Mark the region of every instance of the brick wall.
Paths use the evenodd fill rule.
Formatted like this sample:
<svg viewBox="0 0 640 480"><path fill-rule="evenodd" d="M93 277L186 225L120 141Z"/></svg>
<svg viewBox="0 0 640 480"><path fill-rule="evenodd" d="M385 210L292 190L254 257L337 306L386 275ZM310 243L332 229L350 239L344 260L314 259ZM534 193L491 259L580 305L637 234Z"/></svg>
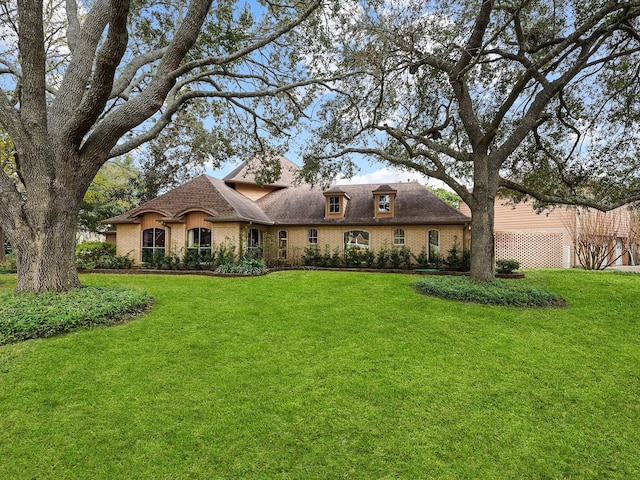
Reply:
<svg viewBox="0 0 640 480"><path fill-rule="evenodd" d="M465 227L461 225L439 225L425 226L421 225L363 226L352 226L348 225L328 226L287 227L273 227L268 233L276 238L279 230L286 230L288 235L289 249L288 258L293 261L300 258L308 244L308 232L310 228L316 228L318 232L318 246L323 252L327 245L332 252L337 247L342 253L344 241L344 232L351 230L362 230L370 233L370 248L375 252L379 251L383 246L393 247L394 231L397 227L405 230L405 245L414 255L418 255L423 247L427 247L427 231L432 230L438 230L440 234L440 251L442 257L446 256L447 252L453 245L456 240L461 248L466 240Z"/></svg>
<svg viewBox="0 0 640 480"><path fill-rule="evenodd" d="M116 253L123 256L128 255L134 262L134 264L139 264L141 261L140 246L141 248L141 229L139 224L120 224L116 226L116 236L117 240L116 245Z"/></svg>

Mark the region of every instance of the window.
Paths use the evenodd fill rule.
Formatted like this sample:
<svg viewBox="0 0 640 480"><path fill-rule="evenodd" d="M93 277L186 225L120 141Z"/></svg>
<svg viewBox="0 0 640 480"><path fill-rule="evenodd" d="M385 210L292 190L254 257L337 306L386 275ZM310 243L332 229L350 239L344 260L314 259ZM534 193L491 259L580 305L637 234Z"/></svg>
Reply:
<svg viewBox="0 0 640 480"><path fill-rule="evenodd" d="M393 241L394 245L404 245L405 243L405 233L404 229L396 229L394 230L394 234Z"/></svg>
<svg viewBox="0 0 640 480"><path fill-rule="evenodd" d="M146 229L142 232L142 262L147 263L153 263L155 258L158 256L164 256L165 252L165 230L158 228L152 228Z"/></svg>
<svg viewBox="0 0 640 480"><path fill-rule="evenodd" d="M262 246L263 235L262 231L256 228L249 228L247 231L247 249L250 250L260 249Z"/></svg>
<svg viewBox="0 0 640 480"><path fill-rule="evenodd" d="M287 259L288 237L286 230L280 230L278 233L278 259L285 260Z"/></svg>
<svg viewBox="0 0 640 480"><path fill-rule="evenodd" d="M360 250L364 249L365 250L369 249L369 232L357 230L349 231L344 233L344 243L345 249L354 248Z"/></svg>
<svg viewBox="0 0 640 480"><path fill-rule="evenodd" d="M199 252L204 253L209 253L211 249L212 243L212 239L211 230L206 228L195 228L188 231L188 249L198 249Z"/></svg>
<svg viewBox="0 0 640 480"><path fill-rule="evenodd" d="M330 196L329 199L329 213L340 213L340 197L338 196Z"/></svg>
<svg viewBox="0 0 640 480"><path fill-rule="evenodd" d="M387 213L391 211L390 206L390 195L388 194L381 194L383 195L378 195L378 211L382 213Z"/></svg>
<svg viewBox="0 0 640 480"><path fill-rule="evenodd" d="M313 228L310 228L308 232L308 243L311 244L317 244L318 242L318 233L317 229Z"/></svg>
<svg viewBox="0 0 640 480"><path fill-rule="evenodd" d="M428 230L429 256L429 260L432 261L435 257L439 255L440 251L439 238L439 232L436 230Z"/></svg>

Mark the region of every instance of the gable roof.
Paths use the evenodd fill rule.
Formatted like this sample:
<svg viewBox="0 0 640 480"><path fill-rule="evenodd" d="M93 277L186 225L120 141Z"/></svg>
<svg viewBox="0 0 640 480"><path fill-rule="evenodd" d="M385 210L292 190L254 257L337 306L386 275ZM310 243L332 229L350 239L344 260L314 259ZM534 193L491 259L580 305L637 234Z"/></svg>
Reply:
<svg viewBox="0 0 640 480"><path fill-rule="evenodd" d="M244 183L257 184L255 172L260 169L260 160L257 156L251 160L243 162L235 169L222 179L227 183ZM287 187L294 184L296 175L299 170L298 166L283 156L277 156L281 166L281 172L280 176L275 182L267 184L264 186Z"/></svg>
<svg viewBox="0 0 640 480"><path fill-rule="evenodd" d="M411 182L409 183L346 185L340 185L339 188L349 199L346 206L344 217L339 219L325 219L325 196L322 190L305 185L278 190L259 199L256 203L276 224L289 225L334 224L364 225L383 224L467 224L471 219L446 203L419 183ZM389 191L396 190L394 218L374 218L373 196L375 191L380 191L380 186Z"/></svg>
<svg viewBox="0 0 640 480"><path fill-rule="evenodd" d="M257 205L246 197L228 186L221 180L205 175L201 175L176 188L118 216L107 219L101 223L113 224L137 222L137 217L144 212L155 211L160 213L169 219L178 220L187 212L193 210L198 210L208 212L214 221L247 221L264 224L269 224L273 223Z"/></svg>

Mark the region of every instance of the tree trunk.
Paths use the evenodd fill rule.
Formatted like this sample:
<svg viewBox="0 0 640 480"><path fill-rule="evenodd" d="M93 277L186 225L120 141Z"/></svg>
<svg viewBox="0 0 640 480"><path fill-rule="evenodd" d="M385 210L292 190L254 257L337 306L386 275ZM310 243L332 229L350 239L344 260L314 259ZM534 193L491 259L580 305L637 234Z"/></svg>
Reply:
<svg viewBox="0 0 640 480"><path fill-rule="evenodd" d="M489 158L485 157L474 162L474 182L473 201L470 207L472 216L471 229L471 260L470 277L476 280L488 282L495 279L495 258L494 225L495 200L499 183L499 178L496 171L489 166Z"/></svg>
<svg viewBox="0 0 640 480"><path fill-rule="evenodd" d="M66 199L58 198L56 202L48 202L42 205L35 205L31 201L30 210L39 212L35 217L23 216L16 224L16 228L6 233L14 249L17 262L18 281L15 293L28 292L63 291L81 286L78 276L75 261L76 223L78 209L71 196L67 194Z"/></svg>
<svg viewBox="0 0 640 480"><path fill-rule="evenodd" d="M472 210L471 235L471 263L470 274L471 278L481 281L492 281L495 277L494 213L494 204L492 199L491 203L485 201Z"/></svg>
<svg viewBox="0 0 640 480"><path fill-rule="evenodd" d="M4 238L4 233L1 227L0 228L0 263L4 263L6 259L5 253Z"/></svg>

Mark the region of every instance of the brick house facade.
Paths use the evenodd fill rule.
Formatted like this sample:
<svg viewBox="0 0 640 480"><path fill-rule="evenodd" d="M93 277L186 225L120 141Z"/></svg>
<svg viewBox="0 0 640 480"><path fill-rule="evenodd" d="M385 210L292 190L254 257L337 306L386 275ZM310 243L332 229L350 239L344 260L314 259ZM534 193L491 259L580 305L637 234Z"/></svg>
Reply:
<svg viewBox="0 0 640 480"><path fill-rule="evenodd" d="M137 265L142 264L146 253L158 251L179 255L189 248L205 249L227 244L245 249L260 245L269 237L277 243L279 260L284 264L299 264L305 249L310 246L330 250L357 247L376 251L384 247L406 247L416 255L424 248L432 253L439 252L445 253L457 242L460 247L468 247L470 218L447 204L418 183L339 185L325 190L305 184L296 184L294 178L299 167L281 156L281 174L277 182L261 186L253 175L251 162L244 162L222 180L202 175L136 208L103 222L116 228L109 238L115 243L118 255L129 255Z"/></svg>

